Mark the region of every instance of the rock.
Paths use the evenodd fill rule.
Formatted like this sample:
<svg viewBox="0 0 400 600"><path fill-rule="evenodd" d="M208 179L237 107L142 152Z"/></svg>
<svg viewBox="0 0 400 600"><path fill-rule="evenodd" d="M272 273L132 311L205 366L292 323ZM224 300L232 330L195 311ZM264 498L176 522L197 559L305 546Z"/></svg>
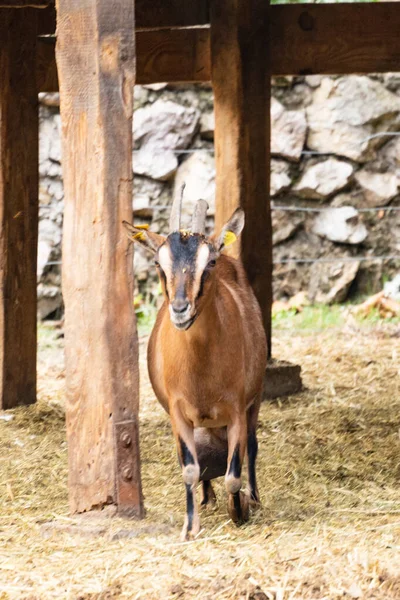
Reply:
<svg viewBox="0 0 400 600"><path fill-rule="evenodd" d="M369 296L377 293L382 290L382 277L383 273L382 269L383 265L382 261L370 260L364 260L360 265L355 282L356 284L357 294L363 296Z"/></svg>
<svg viewBox="0 0 400 600"><path fill-rule="evenodd" d="M383 76L383 80L385 87L391 91L396 92L400 89L400 74L398 73L385 73Z"/></svg>
<svg viewBox="0 0 400 600"><path fill-rule="evenodd" d="M167 83L163 82L165 83L146 84L143 85L144 88L153 91L160 91L164 89L168 86L168 83Z"/></svg>
<svg viewBox="0 0 400 600"><path fill-rule="evenodd" d="M199 198L203 198L208 202L209 206L207 216L215 215L215 162L214 157L207 152L200 151L192 154L189 158L182 163L178 169L174 185L173 197L180 193L182 184L186 183L182 207L183 226L189 228L195 204Z"/></svg>
<svg viewBox="0 0 400 600"><path fill-rule="evenodd" d="M203 139L210 140L214 140L215 121L215 117L213 112L202 113L200 120L200 134Z"/></svg>
<svg viewBox="0 0 400 600"><path fill-rule="evenodd" d="M309 148L321 152L338 154L359 162L364 162L374 157L374 149L382 144L383 138L365 139L377 133L400 129L400 98L386 89L382 83L365 76L357 76L353 75L334 79L325 77L322 81L320 86L314 93L313 103L306 110L309 128L307 142Z"/></svg>
<svg viewBox="0 0 400 600"><path fill-rule="evenodd" d="M288 76L272 76L271 81L272 87L281 87L286 88L291 87L294 81L294 76Z"/></svg>
<svg viewBox="0 0 400 600"><path fill-rule="evenodd" d="M351 191L348 193L340 193L334 197L330 204L332 208L333 207L353 206L355 208L361 207L365 205L365 200L362 191L357 190L355 191Z"/></svg>
<svg viewBox="0 0 400 600"><path fill-rule="evenodd" d="M334 194L346 186L349 182L353 173L353 168L349 163L332 158L328 159L306 167L305 171L301 178L293 188L299 196L319 200L324 199Z"/></svg>
<svg viewBox="0 0 400 600"><path fill-rule="evenodd" d="M397 195L398 191L399 180L395 173L376 173L369 171L366 169L362 169L356 173L355 178L359 185L363 188L365 200L369 206L375 207L384 206L387 204Z"/></svg>
<svg viewBox="0 0 400 600"><path fill-rule="evenodd" d="M139 144L141 148L145 146L153 150L175 150L187 148L191 142L199 123L200 114L198 110L189 107L185 107L172 101L165 101L160 99L152 104L139 109L135 112L133 129L135 144Z"/></svg>
<svg viewBox="0 0 400 600"><path fill-rule="evenodd" d="M140 85L135 85L134 88L134 121L136 117L136 112L137 110L145 105L149 98L150 93L144 86Z"/></svg>
<svg viewBox="0 0 400 600"><path fill-rule="evenodd" d="M356 276L360 265L359 261L347 262L323 263L314 263L310 270L310 279L308 295L311 302L316 303L330 304L342 302L346 300L350 287Z"/></svg>
<svg viewBox="0 0 400 600"><path fill-rule="evenodd" d="M365 225L360 221L358 211L354 208L350 206L343 206L345 207L335 208L323 209L314 221L313 232L334 242L350 244L360 244L367 238L367 231Z"/></svg>
<svg viewBox="0 0 400 600"><path fill-rule="evenodd" d="M303 223L303 219L299 213L289 211L273 210L272 215L273 245L277 245L293 237L302 225Z"/></svg>
<svg viewBox="0 0 400 600"><path fill-rule="evenodd" d="M272 159L271 162L270 189L271 196L276 196L281 192L289 187L291 183L291 179L289 175L289 165L285 161L281 160Z"/></svg>
<svg viewBox="0 0 400 600"><path fill-rule="evenodd" d="M134 172L139 175L143 175L158 180L165 181L171 178L174 174L178 166L178 161L176 155L170 150L157 150L152 148L151 145L146 145L134 154L133 161Z"/></svg>
<svg viewBox="0 0 400 600"><path fill-rule="evenodd" d="M285 89L281 87L274 88L273 93L274 98L283 104L286 110L291 111L295 111L302 110L312 102L313 92L311 88L303 82L298 82L295 84Z"/></svg>
<svg viewBox="0 0 400 600"><path fill-rule="evenodd" d="M378 166L382 172L388 171L395 172L400 180L400 135L395 136L389 141L379 150L378 157Z"/></svg>
<svg viewBox="0 0 400 600"><path fill-rule="evenodd" d="M38 318L42 320L46 318L53 313L62 306L62 298L61 291L59 286L47 285L40 283L37 289L37 306Z"/></svg>
<svg viewBox="0 0 400 600"><path fill-rule="evenodd" d="M39 239L38 242L37 267L37 281L41 281L40 280L43 274L45 268L50 259L53 248L53 244L49 241L44 239L43 241Z"/></svg>
<svg viewBox="0 0 400 600"><path fill-rule="evenodd" d="M322 81L323 77L322 75L308 75L304 77L306 82L310 87L315 88L319 87Z"/></svg>
<svg viewBox="0 0 400 600"><path fill-rule="evenodd" d="M133 207L134 215L147 218L153 216L153 207L157 202L165 186L161 183L145 177L141 177L136 175L134 176Z"/></svg>
<svg viewBox="0 0 400 600"><path fill-rule="evenodd" d="M51 169L53 162L57 163L57 175L59 172L59 166L61 162L61 126L60 115L47 111L44 108L40 123L39 134L39 172L41 176L46 176L50 175L49 169Z"/></svg>
<svg viewBox="0 0 400 600"><path fill-rule="evenodd" d="M398 274L390 281L385 283L383 290L385 294L385 296L389 297L397 301L400 301L400 274Z"/></svg>
<svg viewBox="0 0 400 600"><path fill-rule="evenodd" d="M58 92L50 93L44 93L42 92L38 95L39 99L39 103L42 105L50 107L59 107L60 103L59 93Z"/></svg>
<svg viewBox="0 0 400 600"><path fill-rule="evenodd" d="M61 227L53 221L48 219L39 220L38 250L37 267L37 280L40 281L46 266L49 261L58 258L60 245L61 245Z"/></svg>
<svg viewBox="0 0 400 600"><path fill-rule="evenodd" d="M151 259L149 254L139 246L136 244L134 252L134 270L136 278L140 282L146 281L148 279Z"/></svg>
<svg viewBox="0 0 400 600"><path fill-rule="evenodd" d="M283 105L274 98L271 98L271 151L273 155L279 155L290 160L298 161L300 159L306 138L307 126L304 110L289 111L284 109Z"/></svg>

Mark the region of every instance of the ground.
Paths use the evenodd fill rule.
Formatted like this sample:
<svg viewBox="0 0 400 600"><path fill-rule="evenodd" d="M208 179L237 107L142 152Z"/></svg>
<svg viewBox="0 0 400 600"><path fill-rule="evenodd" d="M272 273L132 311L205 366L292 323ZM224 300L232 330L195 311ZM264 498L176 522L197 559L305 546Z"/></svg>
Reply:
<svg viewBox="0 0 400 600"><path fill-rule="evenodd" d="M64 424L64 381L61 339L57 339L58 329L40 328L39 404L0 414L0 599L48 600L175 599L332 600L337 598L400 599L400 329L398 323L358 322L340 309L330 311L309 308L304 315L275 318L274 356L302 364L305 390L294 397L262 405L259 432L259 482L263 506L242 529L232 525L227 515L222 482L217 484L219 505L216 511L202 516L202 530L197 540L187 543L178 542L183 516L184 494L167 417L156 402L146 376L144 351L141 360L142 383L141 438L143 484L147 517L141 522L117 519L108 511L79 517L69 515L67 501L67 453ZM141 335L143 351L147 336Z"/></svg>

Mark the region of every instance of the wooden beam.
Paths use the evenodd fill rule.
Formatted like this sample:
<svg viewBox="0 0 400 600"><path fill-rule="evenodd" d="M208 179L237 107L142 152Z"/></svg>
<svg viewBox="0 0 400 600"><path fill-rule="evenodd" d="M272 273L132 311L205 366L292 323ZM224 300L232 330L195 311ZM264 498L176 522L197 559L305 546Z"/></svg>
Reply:
<svg viewBox="0 0 400 600"><path fill-rule="evenodd" d="M54 4L52 4L40 11L37 16L38 20L38 35L48 35L55 34L56 28L56 9Z"/></svg>
<svg viewBox="0 0 400 600"><path fill-rule="evenodd" d="M341 74L386 72L400 70L400 10L397 2L374 3L277 5L271 8L271 51L272 71L274 75L294 74Z"/></svg>
<svg viewBox="0 0 400 600"><path fill-rule="evenodd" d="M138 346L133 299L133 250L122 227L122 219L132 219L132 132L133 88L135 76L134 1L86 0L58 0L57 60L60 83L65 204L63 244L63 290L65 305L65 328L67 395L67 429L69 460L69 493L71 510L81 512L110 503L117 503L121 513L143 516L137 419L139 402Z"/></svg>
<svg viewBox="0 0 400 600"><path fill-rule="evenodd" d="M184 82L210 81L210 54L209 31L203 28L193 29L171 30L140 32L136 33L137 61L137 72L136 83L141 85L157 82ZM38 88L41 92L53 92L58 91L58 84L57 67L55 59L55 39L40 38L38 46L37 74Z"/></svg>
<svg viewBox="0 0 400 600"><path fill-rule="evenodd" d="M238 206L243 207L246 215L246 224L241 237L241 255L248 277L261 307L270 353L272 288L272 233L269 192L270 166L270 65L268 48L269 30L269 3L264 0L219 0L212 3L211 16L212 81L214 92L216 176L216 230L221 229L224 223Z"/></svg>
<svg viewBox="0 0 400 600"><path fill-rule="evenodd" d="M298 75L306 73L326 74L377 73L398 70L400 62L400 14L397 3L389 3L286 5L276 5L271 7L270 29L271 71L273 75ZM206 82L211 80L210 35L208 28L191 28L178 30L142 31L137 33L137 84L164 82ZM57 91L58 85L54 57L51 50L39 44L38 66L40 70L38 82L41 91Z"/></svg>
<svg viewBox="0 0 400 600"><path fill-rule="evenodd" d="M45 8L50 5L54 4L54 0L0 0L0 9L6 8L38 8L40 9ZM1 18L4 18L5 15L1 14Z"/></svg>
<svg viewBox="0 0 400 600"><path fill-rule="evenodd" d="M4 9L1 13L0 28L0 247L0 410L36 402L36 275L38 220L38 113L35 71L37 30L35 10L20 11Z"/></svg>
<svg viewBox="0 0 400 600"><path fill-rule="evenodd" d="M57 66L55 55L55 39L39 38L37 48L36 74L37 88L40 92L57 92L59 89Z"/></svg>
<svg viewBox="0 0 400 600"><path fill-rule="evenodd" d="M209 24L209 0L197 0L188 2L187 0L152 0L150 10L148 0L136 0L135 5L135 14L136 30L145 30L169 28L190 27ZM47 2L48 8L39 14L39 34L50 34L56 32L56 16L53 2ZM38 0L38 5L42 6L46 6L46 0ZM24 0L15 0L16 4L24 5ZM10 0L0 0L0 9L3 2L10 2ZM29 0L25 1L29 4Z"/></svg>
<svg viewBox="0 0 400 600"><path fill-rule="evenodd" d="M135 17L137 29L148 29L174 27L188 27L207 24L209 23L209 0L196 0L192 1L184 0L151 0L151 4L148 0L136 0L135 5Z"/></svg>
<svg viewBox="0 0 400 600"><path fill-rule="evenodd" d="M155 81L180 82L210 81L210 47L209 30L202 28L170 30L137 33L137 84L143 84L154 83Z"/></svg>

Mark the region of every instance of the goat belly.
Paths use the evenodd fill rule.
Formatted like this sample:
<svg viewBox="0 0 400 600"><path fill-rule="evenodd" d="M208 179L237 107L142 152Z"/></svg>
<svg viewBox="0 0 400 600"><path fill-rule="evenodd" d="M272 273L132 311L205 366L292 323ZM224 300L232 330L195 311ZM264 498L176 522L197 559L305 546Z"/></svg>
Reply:
<svg viewBox="0 0 400 600"><path fill-rule="evenodd" d="M210 480L219 477L224 476L227 468L228 449L226 433L226 428L215 430L211 430L204 428L195 428L194 435L197 455L200 467L200 480Z"/></svg>

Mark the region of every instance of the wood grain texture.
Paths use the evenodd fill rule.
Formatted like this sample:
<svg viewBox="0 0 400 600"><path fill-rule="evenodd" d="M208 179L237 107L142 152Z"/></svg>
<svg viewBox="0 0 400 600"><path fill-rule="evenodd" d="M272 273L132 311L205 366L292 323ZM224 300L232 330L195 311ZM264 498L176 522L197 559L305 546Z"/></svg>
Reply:
<svg viewBox="0 0 400 600"><path fill-rule="evenodd" d="M0 410L33 403L36 399L36 276L38 221L38 106L35 73L36 47L36 11L28 9L23 11L2 9L0 24L0 243Z"/></svg>
<svg viewBox="0 0 400 600"><path fill-rule="evenodd" d="M384 72L400 70L400 12L398 3L394 2L372 3L290 5L277 5L271 8L271 66L273 74L339 74Z"/></svg>
<svg viewBox="0 0 400 600"><path fill-rule="evenodd" d="M41 9L53 4L54 4L54 0L0 0L0 9L5 8L39 8ZM5 15L1 14L2 18Z"/></svg>
<svg viewBox="0 0 400 600"><path fill-rule="evenodd" d="M386 3L344 4L328 5L324 4L276 5L270 8L270 67L272 75L331 74L372 73L398 71L400 62L400 13L397 2ZM157 31L139 31L137 35L137 84L164 82L206 82L211 80L210 35L209 28L195 28L188 29L169 29ZM57 91L58 84L54 57L50 48L39 45L39 68L38 83L41 91Z"/></svg>
<svg viewBox="0 0 400 600"><path fill-rule="evenodd" d="M37 48L36 73L37 89L41 92L57 92L59 89L58 74L55 53L55 39L41 38L38 39Z"/></svg>
<svg viewBox="0 0 400 600"><path fill-rule="evenodd" d="M133 300L133 279L132 250L124 231L121 221L132 217L132 121L135 54L134 31L134 1L86 0L58 0L57 59L60 84L65 205L63 245L63 291L65 303L65 327L67 394L67 429L69 456L69 490L71 511L83 511L109 503L116 503L118 498L118 473L134 465L134 477L126 478L131 490L129 507L123 506L130 514L143 515L138 434L131 440L128 466L118 463L116 431L121 424L137 422L139 399L138 347Z"/></svg>
<svg viewBox="0 0 400 600"><path fill-rule="evenodd" d="M168 30L137 33L137 83L144 84L159 82L196 82L210 80L210 53L209 30L202 28L194 28L192 29Z"/></svg>
<svg viewBox="0 0 400 600"><path fill-rule="evenodd" d="M48 35L55 34L56 28L56 10L54 3L39 11L37 15L38 23L38 35Z"/></svg>
<svg viewBox="0 0 400 600"><path fill-rule="evenodd" d="M269 22L269 5L263 0L217 0L212 4L211 21L212 81L214 92L216 177L216 230L220 229L239 205L245 210L246 222L241 238L241 255L247 274L261 307L269 348L271 339L272 267L272 233L269 194L270 152L270 78L268 44Z"/></svg>
<svg viewBox="0 0 400 600"><path fill-rule="evenodd" d="M188 27L207 24L209 23L209 0L150 0L135 0L135 17L137 29L145 28Z"/></svg>

